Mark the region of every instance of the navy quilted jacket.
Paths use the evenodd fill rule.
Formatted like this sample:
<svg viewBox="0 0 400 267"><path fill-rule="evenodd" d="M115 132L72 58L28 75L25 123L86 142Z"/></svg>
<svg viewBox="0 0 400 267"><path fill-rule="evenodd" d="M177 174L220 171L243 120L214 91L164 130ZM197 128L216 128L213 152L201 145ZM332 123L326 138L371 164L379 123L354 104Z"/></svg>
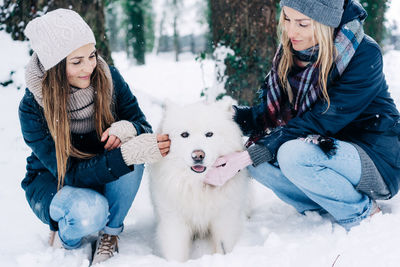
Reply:
<svg viewBox="0 0 400 267"><path fill-rule="evenodd" d="M42 107L36 101L32 93L27 88L25 94L20 103L19 110L19 115L22 133L25 142L32 149L32 154L27 158L26 175L22 182L22 187L25 191L28 202L36 215L44 222L50 225L51 229L56 229L56 224L50 220L49 211L50 202L57 190L57 166L54 142L47 126ZM80 150L97 154L98 155L90 159L69 158L64 184L79 187L86 187L101 190L103 185L116 179L133 170L124 163L120 149L109 151L104 150L103 145L98 139L96 131L85 134L72 134L72 143ZM138 133L152 132L151 128L139 106L136 98L116 68L110 67L114 88L113 96L114 106L114 116L116 120L126 120L132 122Z"/></svg>

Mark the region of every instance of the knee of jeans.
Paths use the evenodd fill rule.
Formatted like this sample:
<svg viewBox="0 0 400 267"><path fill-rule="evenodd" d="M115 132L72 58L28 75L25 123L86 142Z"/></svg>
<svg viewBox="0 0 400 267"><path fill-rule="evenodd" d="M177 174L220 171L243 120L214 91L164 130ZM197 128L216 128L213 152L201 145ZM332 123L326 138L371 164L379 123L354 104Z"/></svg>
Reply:
<svg viewBox="0 0 400 267"><path fill-rule="evenodd" d="M82 195L73 201L74 202L66 216L67 222L79 226L85 232L91 233L102 229L106 224L108 219L109 211L109 207L107 199L102 195L94 191L87 194Z"/></svg>
<svg viewBox="0 0 400 267"><path fill-rule="evenodd" d="M277 159L279 166L283 173L287 173L287 171L295 169L300 166L303 161L310 156L310 148L316 147L315 145L307 143L301 140L295 139L297 140L292 140L288 141L281 145L279 149L278 148Z"/></svg>
<svg viewBox="0 0 400 267"><path fill-rule="evenodd" d="M265 167L260 165L256 167L252 165L250 165L246 167L251 177L253 177L255 179L262 177L266 175L266 172L263 167ZM268 163L261 163L264 164L270 164Z"/></svg>

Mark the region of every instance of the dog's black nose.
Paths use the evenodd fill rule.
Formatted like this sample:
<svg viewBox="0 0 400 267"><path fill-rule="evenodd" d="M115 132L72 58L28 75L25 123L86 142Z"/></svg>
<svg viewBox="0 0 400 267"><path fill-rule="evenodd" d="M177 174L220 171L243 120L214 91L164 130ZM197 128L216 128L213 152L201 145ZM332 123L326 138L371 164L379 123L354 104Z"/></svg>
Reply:
<svg viewBox="0 0 400 267"><path fill-rule="evenodd" d="M191 155L192 159L197 163L198 162L202 162L205 157L205 152L202 150L194 150Z"/></svg>

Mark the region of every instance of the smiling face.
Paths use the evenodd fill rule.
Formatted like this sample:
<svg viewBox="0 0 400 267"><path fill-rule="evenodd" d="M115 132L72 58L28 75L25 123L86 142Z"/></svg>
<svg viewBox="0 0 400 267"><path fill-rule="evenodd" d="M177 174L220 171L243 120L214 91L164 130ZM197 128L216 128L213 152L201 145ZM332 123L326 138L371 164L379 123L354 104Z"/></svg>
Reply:
<svg viewBox="0 0 400 267"><path fill-rule="evenodd" d="M94 44L88 44L75 50L69 55L67 56L66 61L66 70L68 81L70 85L81 89L86 88L90 85L91 79L91 75L93 71L97 64L96 50Z"/></svg>
<svg viewBox="0 0 400 267"><path fill-rule="evenodd" d="M298 51L305 50L318 44L317 43L313 28L312 20L307 16L289 7L284 6L282 11L283 13L284 25L283 23L284 32L290 40L291 43L294 50Z"/></svg>

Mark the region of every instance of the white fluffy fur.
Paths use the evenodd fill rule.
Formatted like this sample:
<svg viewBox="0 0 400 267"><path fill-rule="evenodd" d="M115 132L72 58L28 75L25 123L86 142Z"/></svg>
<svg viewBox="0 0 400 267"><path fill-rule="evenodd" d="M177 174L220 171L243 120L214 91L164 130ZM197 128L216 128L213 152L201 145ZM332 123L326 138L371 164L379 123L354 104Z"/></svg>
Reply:
<svg viewBox="0 0 400 267"><path fill-rule="evenodd" d="M232 250L241 233L245 216L245 212L248 202L248 193L249 179L246 169L240 172L222 187L215 187L203 184L203 180L208 169L218 157L231 152L243 150L241 131L232 119L231 104L213 104L209 105L198 103L189 106L181 107L170 105L166 108L165 115L160 127L160 132L169 134L171 141L170 153L161 161L150 166L150 191L158 222L156 235L161 255L168 260L185 261L189 259L193 237L209 238L214 252L219 253L226 253ZM206 171L202 173L196 173L189 168L194 165L191 155L193 151L199 149L203 150L205 154L203 165L207 167ZM186 139L180 135L184 132L190 133ZM214 136L206 137L207 132L212 132Z"/></svg>

